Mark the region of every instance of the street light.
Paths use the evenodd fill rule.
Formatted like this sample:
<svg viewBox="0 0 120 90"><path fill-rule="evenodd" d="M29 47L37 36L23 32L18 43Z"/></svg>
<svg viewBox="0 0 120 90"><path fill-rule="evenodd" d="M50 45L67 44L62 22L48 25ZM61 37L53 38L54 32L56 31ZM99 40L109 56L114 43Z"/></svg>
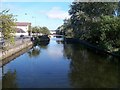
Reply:
<svg viewBox="0 0 120 90"><path fill-rule="evenodd" d="M32 16L33 19L34 17L34 24L36 27L36 17Z"/></svg>

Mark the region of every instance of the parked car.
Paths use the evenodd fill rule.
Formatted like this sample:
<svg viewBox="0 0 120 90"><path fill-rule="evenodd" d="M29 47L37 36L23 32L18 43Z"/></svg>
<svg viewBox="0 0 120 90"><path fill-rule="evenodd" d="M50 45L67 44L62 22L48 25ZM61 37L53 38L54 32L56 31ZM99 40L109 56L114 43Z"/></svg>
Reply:
<svg viewBox="0 0 120 90"><path fill-rule="evenodd" d="M24 37L24 35L20 35L20 37Z"/></svg>

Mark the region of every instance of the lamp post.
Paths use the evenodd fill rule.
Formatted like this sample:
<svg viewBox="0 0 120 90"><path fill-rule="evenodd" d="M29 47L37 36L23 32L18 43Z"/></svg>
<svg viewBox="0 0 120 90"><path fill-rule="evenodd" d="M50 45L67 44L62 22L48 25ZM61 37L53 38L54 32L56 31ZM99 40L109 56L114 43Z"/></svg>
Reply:
<svg viewBox="0 0 120 90"><path fill-rule="evenodd" d="M28 35L31 36L32 34L31 24L29 24L28 29ZM26 17L28 14L29 13L25 13ZM27 19L27 21L28 21L28 20ZM31 22L30 21L30 23L31 23Z"/></svg>
<svg viewBox="0 0 120 90"><path fill-rule="evenodd" d="M32 16L32 17L34 20L34 24L36 27L36 17Z"/></svg>

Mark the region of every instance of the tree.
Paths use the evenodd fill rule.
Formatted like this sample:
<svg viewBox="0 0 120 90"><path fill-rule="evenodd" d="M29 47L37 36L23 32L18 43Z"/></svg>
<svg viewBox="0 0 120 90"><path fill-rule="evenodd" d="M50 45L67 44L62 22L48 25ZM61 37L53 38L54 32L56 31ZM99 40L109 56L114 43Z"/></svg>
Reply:
<svg viewBox="0 0 120 90"><path fill-rule="evenodd" d="M4 11L0 12L0 19L1 23L0 24L0 28L2 29L2 33L3 39L7 41L12 43L13 41L14 43L14 35L16 31L15 28L14 29L16 19L14 15L12 14L8 14L9 10L2 10Z"/></svg>
<svg viewBox="0 0 120 90"><path fill-rule="evenodd" d="M35 32L38 36L39 30L39 29L36 25L35 27L32 27L32 33L35 34Z"/></svg>
<svg viewBox="0 0 120 90"><path fill-rule="evenodd" d="M46 35L50 34L50 32L48 28L47 27L43 27L35 26L36 27L32 27L32 33L36 33L38 36L38 34L42 34Z"/></svg>
<svg viewBox="0 0 120 90"><path fill-rule="evenodd" d="M114 16L117 9L118 9L118 13L119 15L120 5L120 1L119 3L117 2L112 3L110 2L86 2L73 2L71 6L71 10L70 8L69 13L71 16L69 21L65 20L64 24L63 25L64 29L67 33L65 34L70 34L68 33L69 29L68 29L69 27L72 31L72 35L75 36L73 37L81 40L84 40L94 45L101 47L106 50L109 51L113 52L116 51L120 51L120 18Z"/></svg>
<svg viewBox="0 0 120 90"><path fill-rule="evenodd" d="M50 34L50 32L48 28L46 27L42 27L41 29L41 33L46 35L49 34Z"/></svg>
<svg viewBox="0 0 120 90"><path fill-rule="evenodd" d="M91 24L91 28L92 28L90 32L90 33L89 37L90 35L89 42L90 40L92 44L98 45L102 47L111 51L116 48L119 48L120 46L120 18L116 17L104 16L102 16L99 22L95 22Z"/></svg>
<svg viewBox="0 0 120 90"><path fill-rule="evenodd" d="M102 16L106 15L113 16L114 12L114 11L117 7L117 4L119 3L114 3L108 2L104 3L106 2L86 2L88 3L84 2L73 2L71 6L71 10L70 8L69 13L71 16L71 25L76 36L76 38L80 38L86 34L89 33L91 24L91 22L99 20L99 17Z"/></svg>
<svg viewBox="0 0 120 90"><path fill-rule="evenodd" d="M29 36L31 36L32 31L31 24L30 26L29 24L28 29Z"/></svg>
<svg viewBox="0 0 120 90"><path fill-rule="evenodd" d="M119 17L120 15L120 2L119 0L118 7L118 13L117 13Z"/></svg>

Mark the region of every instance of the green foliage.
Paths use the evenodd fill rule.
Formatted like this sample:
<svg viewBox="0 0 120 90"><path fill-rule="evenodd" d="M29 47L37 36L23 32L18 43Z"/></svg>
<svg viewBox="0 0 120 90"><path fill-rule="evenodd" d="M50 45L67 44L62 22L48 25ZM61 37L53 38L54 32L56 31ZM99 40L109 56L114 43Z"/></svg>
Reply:
<svg viewBox="0 0 120 90"><path fill-rule="evenodd" d="M91 25L92 22L94 21L98 21L100 16L106 15L113 16L114 12L114 11L117 7L117 3L105 2L107 3L103 2L86 2L88 3L84 2L73 2L71 6L71 10L70 8L69 13L71 16L71 25L73 29L74 32L72 33L75 33L75 37L77 38L81 38L82 37L83 39L83 36L86 32L89 33Z"/></svg>
<svg viewBox="0 0 120 90"><path fill-rule="evenodd" d="M112 52L113 51L117 49L115 48L120 48L120 17L113 16L115 15L115 10L119 8L119 6L118 2L112 3L114 2L86 2L73 2L71 6L71 10L70 8L69 13L71 16L71 18L67 21L65 22L64 20L63 28L66 36L70 36L68 32L70 32L71 29L71 36L72 34L74 38L78 38L82 40L85 40L92 44L96 45L105 49Z"/></svg>
<svg viewBox="0 0 120 90"><path fill-rule="evenodd" d="M34 26L36 27L32 27L32 31L33 35L35 32L37 35L40 34L44 34L45 35L50 34L50 32L48 28L46 27L42 27Z"/></svg>
<svg viewBox="0 0 120 90"><path fill-rule="evenodd" d="M71 27L71 20L69 19L65 19L64 22L64 24L58 27L58 31L55 33L60 34L61 34L68 38L73 38L74 36L73 29Z"/></svg>
<svg viewBox="0 0 120 90"><path fill-rule="evenodd" d="M58 27L56 31L56 34L60 35L64 35L64 32L63 25L62 25Z"/></svg>
<svg viewBox="0 0 120 90"><path fill-rule="evenodd" d="M48 28L46 27L42 27L41 29L41 33L46 35L49 34L50 34L50 32Z"/></svg>
<svg viewBox="0 0 120 90"><path fill-rule="evenodd" d="M105 16L101 16L99 21L97 22L95 22L91 23L91 25L90 34L88 36L90 37L86 39L88 40L89 42L90 40L90 43L97 45L111 51L113 51L114 48L120 48L120 18L116 17Z"/></svg>
<svg viewBox="0 0 120 90"><path fill-rule="evenodd" d="M119 17L120 15L120 2L119 0L118 6L118 10L117 13Z"/></svg>
<svg viewBox="0 0 120 90"><path fill-rule="evenodd" d="M9 10L5 10L1 12L0 13L0 18L1 24L0 22L0 27L2 30L2 35L4 39L10 42L14 42L14 41L15 27L14 29L16 19L13 17L16 17L12 14L8 14Z"/></svg>
<svg viewBox="0 0 120 90"><path fill-rule="evenodd" d="M30 36L32 32L31 28L31 25L28 26L28 32Z"/></svg>

